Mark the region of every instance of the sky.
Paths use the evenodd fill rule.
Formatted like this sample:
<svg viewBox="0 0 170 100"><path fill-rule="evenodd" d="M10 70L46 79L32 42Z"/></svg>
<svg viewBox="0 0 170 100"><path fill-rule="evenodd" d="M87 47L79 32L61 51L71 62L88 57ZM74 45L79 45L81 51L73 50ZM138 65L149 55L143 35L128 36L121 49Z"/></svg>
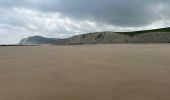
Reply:
<svg viewBox="0 0 170 100"><path fill-rule="evenodd" d="M14 44L19 42L23 38L30 36L39 35L47 37L60 38L64 38L79 34L102 31L115 31L113 32L122 31L132 31L150 29L161 28L170 26L170 0L0 0L0 44Z"/></svg>

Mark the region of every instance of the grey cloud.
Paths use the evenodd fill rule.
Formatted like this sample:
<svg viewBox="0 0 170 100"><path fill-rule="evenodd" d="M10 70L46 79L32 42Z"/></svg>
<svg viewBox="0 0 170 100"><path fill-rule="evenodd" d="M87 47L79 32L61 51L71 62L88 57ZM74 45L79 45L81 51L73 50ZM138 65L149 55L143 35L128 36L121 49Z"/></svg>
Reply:
<svg viewBox="0 0 170 100"><path fill-rule="evenodd" d="M170 25L170 0L0 0L0 44L2 41L2 37L10 37L11 39L17 41L12 38L17 38L17 40L30 35L42 35L50 37L66 37L77 34L98 31L128 31L153 28L166 27Z"/></svg>
<svg viewBox="0 0 170 100"><path fill-rule="evenodd" d="M104 23L110 24L115 26L126 27L136 27L148 25L160 19L160 16L158 16L160 12L156 12L160 4L163 6L169 5L170 1L166 0L0 0L0 4L1 6L10 7L22 7L24 8L38 10L46 13L50 12L54 13L58 12L64 15L74 19L81 20L87 19L88 20L94 21L101 24ZM165 12L164 16L170 16L170 14L167 14L167 10L169 7L167 8L163 8L162 12Z"/></svg>

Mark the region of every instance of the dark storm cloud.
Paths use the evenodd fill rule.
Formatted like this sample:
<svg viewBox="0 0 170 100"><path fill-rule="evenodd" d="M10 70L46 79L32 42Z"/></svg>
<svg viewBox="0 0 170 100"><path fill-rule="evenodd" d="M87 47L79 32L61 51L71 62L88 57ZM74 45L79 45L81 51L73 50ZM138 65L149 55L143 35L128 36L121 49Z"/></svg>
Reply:
<svg viewBox="0 0 170 100"><path fill-rule="evenodd" d="M4 7L20 7L30 9L38 10L44 12L54 12L52 13L58 12L66 16L76 19L80 20L85 19L95 21L99 23L100 22L117 26L128 27L135 27L147 25L151 24L156 21L158 20L164 15L165 17L170 15L168 10L166 10L170 7L166 7L170 4L170 1L166 0L0 0L0 5ZM163 7L162 13L163 11L162 16L159 16L160 12L157 11L161 8L158 7L161 6Z"/></svg>

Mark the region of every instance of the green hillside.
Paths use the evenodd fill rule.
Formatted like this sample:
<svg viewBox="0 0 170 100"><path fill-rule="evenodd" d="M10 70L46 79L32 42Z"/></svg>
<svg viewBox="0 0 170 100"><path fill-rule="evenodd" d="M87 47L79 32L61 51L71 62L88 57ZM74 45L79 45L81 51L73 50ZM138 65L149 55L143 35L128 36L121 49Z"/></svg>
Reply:
<svg viewBox="0 0 170 100"><path fill-rule="evenodd" d="M116 32L118 33L126 35L133 36L139 34L147 33L152 32L170 32L170 27L166 28L163 28L150 30L137 31L129 32Z"/></svg>

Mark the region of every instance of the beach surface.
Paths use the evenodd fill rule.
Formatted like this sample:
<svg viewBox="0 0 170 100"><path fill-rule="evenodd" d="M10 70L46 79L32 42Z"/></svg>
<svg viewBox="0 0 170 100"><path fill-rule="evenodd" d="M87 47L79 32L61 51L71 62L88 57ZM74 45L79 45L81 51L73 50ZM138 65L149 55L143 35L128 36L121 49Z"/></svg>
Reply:
<svg viewBox="0 0 170 100"><path fill-rule="evenodd" d="M56 46L52 45L32 46L11 46L0 47L0 100L170 100L170 44L110 44L106 45L78 45Z"/></svg>

